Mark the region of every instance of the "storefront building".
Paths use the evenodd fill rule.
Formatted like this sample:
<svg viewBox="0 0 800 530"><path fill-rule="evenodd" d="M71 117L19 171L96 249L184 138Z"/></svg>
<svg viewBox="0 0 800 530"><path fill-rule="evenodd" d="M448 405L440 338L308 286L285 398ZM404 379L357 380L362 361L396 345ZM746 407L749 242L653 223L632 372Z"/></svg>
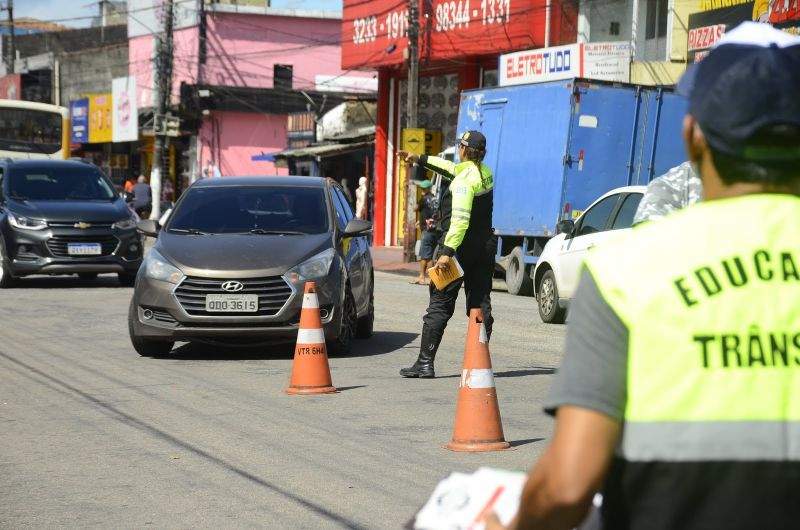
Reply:
<svg viewBox="0 0 800 530"><path fill-rule="evenodd" d="M425 129L426 150L435 153L455 143L460 95L463 90L497 85L499 55L504 53L576 42L577 6L569 0L467 0L454 1L435 0L420 3L418 128ZM408 55L408 3L401 0L344 0L342 27L342 70L376 69L378 73L378 91L374 170L370 187L373 193L374 244L378 246L398 245L404 238L404 176L396 162L396 151L400 149L407 118L406 110ZM406 137L406 141L424 141L412 134Z"/></svg>

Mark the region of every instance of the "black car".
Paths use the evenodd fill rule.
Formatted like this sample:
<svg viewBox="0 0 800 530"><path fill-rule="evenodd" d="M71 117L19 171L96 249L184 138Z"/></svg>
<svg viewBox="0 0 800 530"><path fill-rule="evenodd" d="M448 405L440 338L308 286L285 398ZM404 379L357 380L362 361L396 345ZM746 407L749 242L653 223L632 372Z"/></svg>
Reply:
<svg viewBox="0 0 800 530"><path fill-rule="evenodd" d="M372 333L374 314L374 281L371 254L366 236L371 229L370 222L355 219L341 187L333 180L315 177L229 177L198 180L184 193L161 230L153 220L139 222L141 232L158 238L139 271L129 312L129 332L134 349L142 356L159 356L168 354L176 341L183 341L246 345L294 341L297 336L305 282L315 281L323 329L331 353L345 353L356 336L368 337Z"/></svg>
<svg viewBox="0 0 800 530"><path fill-rule="evenodd" d="M0 287L9 287L18 278L35 274L77 274L82 278L94 278L100 273L118 273L121 285L132 286L142 260L143 250L142 238L136 231L136 217L116 191L108 178L94 165L80 161L58 160L7 160L0 161Z"/></svg>

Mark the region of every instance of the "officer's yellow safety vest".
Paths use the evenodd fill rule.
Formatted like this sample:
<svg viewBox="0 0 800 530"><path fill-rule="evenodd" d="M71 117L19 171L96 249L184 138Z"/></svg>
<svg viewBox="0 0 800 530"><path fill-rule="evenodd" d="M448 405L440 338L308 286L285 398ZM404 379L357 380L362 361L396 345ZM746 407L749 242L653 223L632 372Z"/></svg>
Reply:
<svg viewBox="0 0 800 530"><path fill-rule="evenodd" d="M610 528L787 528L800 526L800 197L763 194L707 202L673 215L666 221L646 224L590 255L586 263L604 298L628 328L627 397L621 442L606 490L606 516Z"/></svg>

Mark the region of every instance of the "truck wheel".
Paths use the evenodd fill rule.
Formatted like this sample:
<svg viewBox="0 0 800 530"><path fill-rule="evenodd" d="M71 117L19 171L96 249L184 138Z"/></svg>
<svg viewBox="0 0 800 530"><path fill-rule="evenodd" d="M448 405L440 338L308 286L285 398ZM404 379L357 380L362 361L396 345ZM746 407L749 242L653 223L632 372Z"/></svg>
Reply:
<svg viewBox="0 0 800 530"><path fill-rule="evenodd" d="M530 296L532 293L533 282L529 273L529 266L524 263L522 250L521 247L515 247L511 252L509 256L506 268L506 279L507 289L510 294L522 296Z"/></svg>
<svg viewBox="0 0 800 530"><path fill-rule="evenodd" d="M544 273L539 284L538 295L538 306L540 316L543 322L560 324L565 322L565 310L559 307L558 300L558 292L554 275L552 270L549 270Z"/></svg>

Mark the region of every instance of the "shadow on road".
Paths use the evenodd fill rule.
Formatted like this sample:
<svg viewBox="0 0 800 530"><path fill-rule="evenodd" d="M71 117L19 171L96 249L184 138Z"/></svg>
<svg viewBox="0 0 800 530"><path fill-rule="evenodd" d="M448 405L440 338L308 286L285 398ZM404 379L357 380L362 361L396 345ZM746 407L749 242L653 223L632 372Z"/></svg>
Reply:
<svg viewBox="0 0 800 530"><path fill-rule="evenodd" d="M544 440L544 438L534 438L530 439L527 439L511 441L508 442L511 447L517 447L529 444L538 442Z"/></svg>
<svg viewBox="0 0 800 530"><path fill-rule="evenodd" d="M375 331L372 337L368 339L359 339L354 342L350 353L344 357L363 357L386 354L394 351L408 345L418 337L417 333L400 332L390 331Z"/></svg>
<svg viewBox="0 0 800 530"><path fill-rule="evenodd" d="M208 360L231 361L279 359L292 359L295 351L295 342L254 346L235 346L198 343L186 343L174 349L167 359L192 360ZM350 353L342 356L328 354L330 358L342 357L353 358L386 354L403 347L412 342L418 335L413 333L386 331L376 331L370 339L358 339L354 342Z"/></svg>
<svg viewBox="0 0 800 530"><path fill-rule="evenodd" d="M522 370L513 370L501 372L495 372L494 375L496 377L521 377L525 376L546 375L551 375L555 373L555 368L535 367L537 368Z"/></svg>
<svg viewBox="0 0 800 530"><path fill-rule="evenodd" d="M74 275L52 276L33 276L16 279L13 285L9 287L6 291L33 289L59 289L82 288L101 288L118 287L122 288L115 273L114 275L100 275L93 279L82 279Z"/></svg>

